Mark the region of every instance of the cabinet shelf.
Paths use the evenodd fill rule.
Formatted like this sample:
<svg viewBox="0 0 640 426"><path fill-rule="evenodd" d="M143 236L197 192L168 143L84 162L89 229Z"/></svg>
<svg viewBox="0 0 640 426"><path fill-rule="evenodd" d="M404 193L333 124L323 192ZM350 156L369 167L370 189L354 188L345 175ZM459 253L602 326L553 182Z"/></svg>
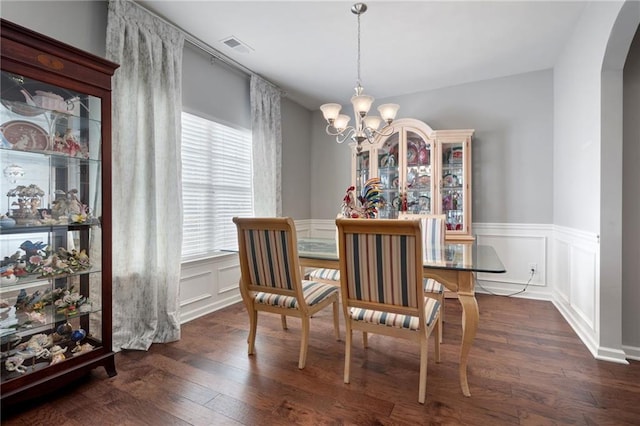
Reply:
<svg viewBox="0 0 640 426"><path fill-rule="evenodd" d="M45 224L23 226L19 225L15 225L11 227L4 227L0 228L0 234L23 234L45 232L68 231L79 231L86 230L100 226L97 218L91 218L88 223L57 224L53 225L43 225Z"/></svg>
<svg viewBox="0 0 640 426"><path fill-rule="evenodd" d="M15 120L25 119L29 119L36 122L41 121L54 121L60 119L64 119L67 123L70 121L72 122L76 119L80 119L80 115L71 111L72 110L66 111L55 110L39 106L35 106L23 101L9 101L5 99L4 94L1 102L6 108L5 114ZM97 120L90 117L81 117L85 120L99 124L101 120ZM87 108L81 102L80 104L83 108Z"/></svg>
<svg viewBox="0 0 640 426"><path fill-rule="evenodd" d="M75 342L67 338L54 343L63 350L64 360L58 362L58 363L67 362L72 359L78 359L94 351L100 351L102 346L101 342L91 337L87 337L85 342L94 347L91 349L85 346L86 350L83 352L73 350L79 347ZM45 359L34 356L29 357L24 359L24 363L22 364L26 371L22 373L14 371L10 372L5 369L2 373L2 380L8 382L22 377L26 374L27 375L32 374L51 367L50 360ZM10 356L15 356L18 351L14 350Z"/></svg>
<svg viewBox="0 0 640 426"><path fill-rule="evenodd" d="M96 266L85 270L83 270L68 274L64 274L49 276L41 276L37 274L31 274L18 277L17 281L9 283L4 282L0 284L0 288L3 291L13 290L31 287L34 283L38 283L43 281L69 278L92 274L96 274L101 272L101 268Z"/></svg>
<svg viewBox="0 0 640 426"><path fill-rule="evenodd" d="M44 307L41 313L44 317L42 322L30 320L26 317L18 317L18 322L14 327L2 329L1 337L6 340L6 337L14 335L21 337L28 337L39 333L46 334L51 328L55 329L59 324L63 324L69 321L74 320L82 321L84 319L88 319L91 314L100 314L103 308L98 305L94 307L86 308L87 310L70 315L58 312L51 306ZM12 344L3 340L2 345L6 346L3 350L3 358L5 358L22 351L15 349L15 343L12 347ZM27 338L23 343L29 340Z"/></svg>

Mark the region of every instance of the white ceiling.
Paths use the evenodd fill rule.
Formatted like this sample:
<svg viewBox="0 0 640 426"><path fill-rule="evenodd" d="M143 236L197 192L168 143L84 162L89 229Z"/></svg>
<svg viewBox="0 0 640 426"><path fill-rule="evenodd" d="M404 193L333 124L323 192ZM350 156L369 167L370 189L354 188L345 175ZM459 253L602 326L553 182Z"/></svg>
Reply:
<svg viewBox="0 0 640 426"><path fill-rule="evenodd" d="M368 11L361 16L361 79L366 93L377 99L532 71L552 68L587 2L579 1L374 1L368 0ZM349 11L355 1L193 1L139 0L140 4L285 90L288 97L312 110L327 102L349 103L357 77L357 17ZM221 42L232 35L251 48L250 53L239 53Z"/></svg>

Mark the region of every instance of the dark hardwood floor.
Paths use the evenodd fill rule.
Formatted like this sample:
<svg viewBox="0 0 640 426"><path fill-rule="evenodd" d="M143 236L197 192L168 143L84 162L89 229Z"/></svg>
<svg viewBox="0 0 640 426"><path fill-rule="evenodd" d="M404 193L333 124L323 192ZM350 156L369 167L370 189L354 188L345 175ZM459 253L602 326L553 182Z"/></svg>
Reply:
<svg viewBox="0 0 640 426"><path fill-rule="evenodd" d="M350 384L343 384L344 342L333 339L330 308L313 318L306 369L297 370L300 322L290 317L288 331L282 331L279 316L260 315L255 356L246 356L248 319L241 303L185 324L180 342L153 345L149 352L123 352L116 355L117 376L109 379L103 369L98 369L70 388L58 391L49 398L9 409L2 413L2 425L269 425L292 424L315 425L416 425L420 424L473 425L640 425L640 362L622 365L595 360L550 302L483 295L478 295L480 325L469 362L470 399L462 395L458 380L458 345L461 335L460 305L456 300L448 299L441 364L434 363L431 340L426 404L417 403L419 358L417 346L406 341L375 335L370 336L368 350L363 350L360 336L355 336Z"/></svg>

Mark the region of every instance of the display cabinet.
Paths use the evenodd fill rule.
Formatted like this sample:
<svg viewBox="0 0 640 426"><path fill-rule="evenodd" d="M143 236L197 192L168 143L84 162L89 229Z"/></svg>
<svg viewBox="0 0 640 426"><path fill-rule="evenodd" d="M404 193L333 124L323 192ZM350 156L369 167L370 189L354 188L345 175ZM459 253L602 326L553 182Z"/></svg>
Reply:
<svg viewBox="0 0 640 426"><path fill-rule="evenodd" d="M434 130L425 123L414 119L400 119L393 122L393 130L391 134L378 137L373 144L362 144L362 149L359 153L352 145L352 182L358 193L368 178L378 176L382 186L381 191L385 201L378 214L379 218L397 218L399 210L417 214L445 214L447 219L447 228L446 239L451 240L473 240L471 225L471 140L474 130Z"/></svg>
<svg viewBox="0 0 640 426"><path fill-rule="evenodd" d="M110 194L111 78L117 65L1 19L0 24L1 75L0 98L0 195L0 347L1 351L0 380L2 405L33 397L67 383L96 367L103 366L110 377L116 374L111 335L111 199Z"/></svg>

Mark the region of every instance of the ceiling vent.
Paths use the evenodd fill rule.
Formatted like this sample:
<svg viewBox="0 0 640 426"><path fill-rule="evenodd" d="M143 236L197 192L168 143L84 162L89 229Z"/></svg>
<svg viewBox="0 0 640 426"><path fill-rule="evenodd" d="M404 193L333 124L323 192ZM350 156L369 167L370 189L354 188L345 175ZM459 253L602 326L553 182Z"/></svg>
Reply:
<svg viewBox="0 0 640 426"><path fill-rule="evenodd" d="M231 36L221 40L221 42L229 48L239 53L249 53L254 50L245 43L241 41L235 36Z"/></svg>

